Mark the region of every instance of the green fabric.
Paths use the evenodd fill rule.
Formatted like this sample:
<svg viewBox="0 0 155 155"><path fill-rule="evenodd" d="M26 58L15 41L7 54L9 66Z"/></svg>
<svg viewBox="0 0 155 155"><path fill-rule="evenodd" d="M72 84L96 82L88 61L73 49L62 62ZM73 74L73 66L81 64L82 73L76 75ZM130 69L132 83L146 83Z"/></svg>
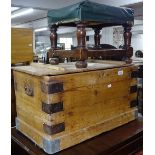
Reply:
<svg viewBox="0 0 155 155"><path fill-rule="evenodd" d="M124 24L128 22L133 22L134 20L134 13L133 9L116 7L100 4L88 1L89 0L87 0L76 4L62 8L48 11L47 18L48 16L48 24L56 24L69 23L73 23L77 21L90 21L102 23L107 23Z"/></svg>

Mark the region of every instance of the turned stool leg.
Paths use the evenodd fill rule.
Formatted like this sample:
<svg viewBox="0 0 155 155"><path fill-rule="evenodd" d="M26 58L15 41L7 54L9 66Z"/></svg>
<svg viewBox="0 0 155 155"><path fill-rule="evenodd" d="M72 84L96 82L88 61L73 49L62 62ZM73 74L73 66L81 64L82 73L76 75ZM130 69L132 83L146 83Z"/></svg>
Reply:
<svg viewBox="0 0 155 155"><path fill-rule="evenodd" d="M77 33L77 38L78 48L85 48L86 46L86 34L85 25L81 23L78 23L77 26L77 31L76 35Z"/></svg>
<svg viewBox="0 0 155 155"><path fill-rule="evenodd" d="M94 32L94 40L95 46L93 47L97 48L100 48L100 37L101 39L100 30L103 28L93 28Z"/></svg>
<svg viewBox="0 0 155 155"><path fill-rule="evenodd" d="M128 60L132 57L133 53L133 48L131 46L131 36L132 38L131 27L133 25L125 25L124 28L124 47L126 50L125 60L126 59Z"/></svg>
<svg viewBox="0 0 155 155"><path fill-rule="evenodd" d="M77 26L77 41L78 45L77 49L80 55L79 57L79 61L77 61L75 65L76 65L77 68L86 68L87 66L87 62L85 60L87 59L87 55L86 42L86 34L85 25L82 23L78 23Z"/></svg>
<svg viewBox="0 0 155 155"><path fill-rule="evenodd" d="M56 25L52 25L50 28L51 33L50 34L51 48L51 49L53 53L52 52L52 57L53 57L54 53L54 50L58 49L57 48L57 26ZM57 65L55 64L59 64L59 60L60 59L56 58L51 58L50 64ZM47 61L49 64L49 51L47 54Z"/></svg>
<svg viewBox="0 0 155 155"><path fill-rule="evenodd" d="M57 49L57 26L56 25L52 25L50 28L51 34L50 35L51 47L53 50Z"/></svg>

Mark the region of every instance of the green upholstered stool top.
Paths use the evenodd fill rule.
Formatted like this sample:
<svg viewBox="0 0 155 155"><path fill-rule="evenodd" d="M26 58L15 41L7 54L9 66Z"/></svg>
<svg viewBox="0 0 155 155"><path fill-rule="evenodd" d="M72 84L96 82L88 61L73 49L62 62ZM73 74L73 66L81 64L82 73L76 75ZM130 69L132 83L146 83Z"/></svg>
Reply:
<svg viewBox="0 0 155 155"><path fill-rule="evenodd" d="M54 25L54 24L62 26L76 26L76 23L79 22L85 22L88 27L90 26L91 27L96 25L107 26L123 25L124 24L133 23L134 19L134 10L129 8L127 8L115 7L97 3L86 0L73 5L58 9L56 9L48 11L47 18L48 16L48 24L50 25Z"/></svg>

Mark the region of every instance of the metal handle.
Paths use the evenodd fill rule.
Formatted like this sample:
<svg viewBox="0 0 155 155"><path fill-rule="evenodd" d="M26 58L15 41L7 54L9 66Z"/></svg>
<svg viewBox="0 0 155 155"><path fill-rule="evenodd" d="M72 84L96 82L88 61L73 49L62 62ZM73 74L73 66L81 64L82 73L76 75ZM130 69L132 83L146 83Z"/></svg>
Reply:
<svg viewBox="0 0 155 155"><path fill-rule="evenodd" d="M27 83L26 83L24 87L25 93L29 96L33 96L34 94L33 90L33 86L31 84Z"/></svg>

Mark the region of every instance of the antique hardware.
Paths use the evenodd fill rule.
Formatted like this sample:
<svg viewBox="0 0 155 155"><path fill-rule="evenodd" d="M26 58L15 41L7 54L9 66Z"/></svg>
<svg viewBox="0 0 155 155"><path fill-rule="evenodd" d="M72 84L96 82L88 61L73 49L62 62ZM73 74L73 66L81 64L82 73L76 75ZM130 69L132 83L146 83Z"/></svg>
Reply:
<svg viewBox="0 0 155 155"><path fill-rule="evenodd" d="M131 74L131 78L138 78L138 71L136 70L134 71L132 71Z"/></svg>
<svg viewBox="0 0 155 155"><path fill-rule="evenodd" d="M49 154L53 154L59 151L60 151L60 139L49 140L45 138L43 138L43 148L45 152Z"/></svg>
<svg viewBox="0 0 155 155"><path fill-rule="evenodd" d="M46 134L47 133L49 135L51 135L59 133L65 130L65 123L64 122L54 125L52 125L50 126L44 123L43 126L43 128Z"/></svg>
<svg viewBox="0 0 155 155"><path fill-rule="evenodd" d="M142 66L141 68L139 65L138 70L132 71L131 74L131 78L142 78L143 76Z"/></svg>
<svg viewBox="0 0 155 155"><path fill-rule="evenodd" d="M137 85L133 85L135 86L130 86L130 93L134 93L137 92Z"/></svg>
<svg viewBox="0 0 155 155"><path fill-rule="evenodd" d="M29 82L31 81L25 81L24 86L25 95L26 94L29 96L33 96L34 94L33 85Z"/></svg>
<svg viewBox="0 0 155 155"><path fill-rule="evenodd" d="M63 91L63 82L57 81L53 81L47 82L41 81L41 88L42 92L49 94L61 92Z"/></svg>
<svg viewBox="0 0 155 155"><path fill-rule="evenodd" d="M42 102L42 110L47 113L50 114L58 112L63 111L63 102L61 102L49 104Z"/></svg>

